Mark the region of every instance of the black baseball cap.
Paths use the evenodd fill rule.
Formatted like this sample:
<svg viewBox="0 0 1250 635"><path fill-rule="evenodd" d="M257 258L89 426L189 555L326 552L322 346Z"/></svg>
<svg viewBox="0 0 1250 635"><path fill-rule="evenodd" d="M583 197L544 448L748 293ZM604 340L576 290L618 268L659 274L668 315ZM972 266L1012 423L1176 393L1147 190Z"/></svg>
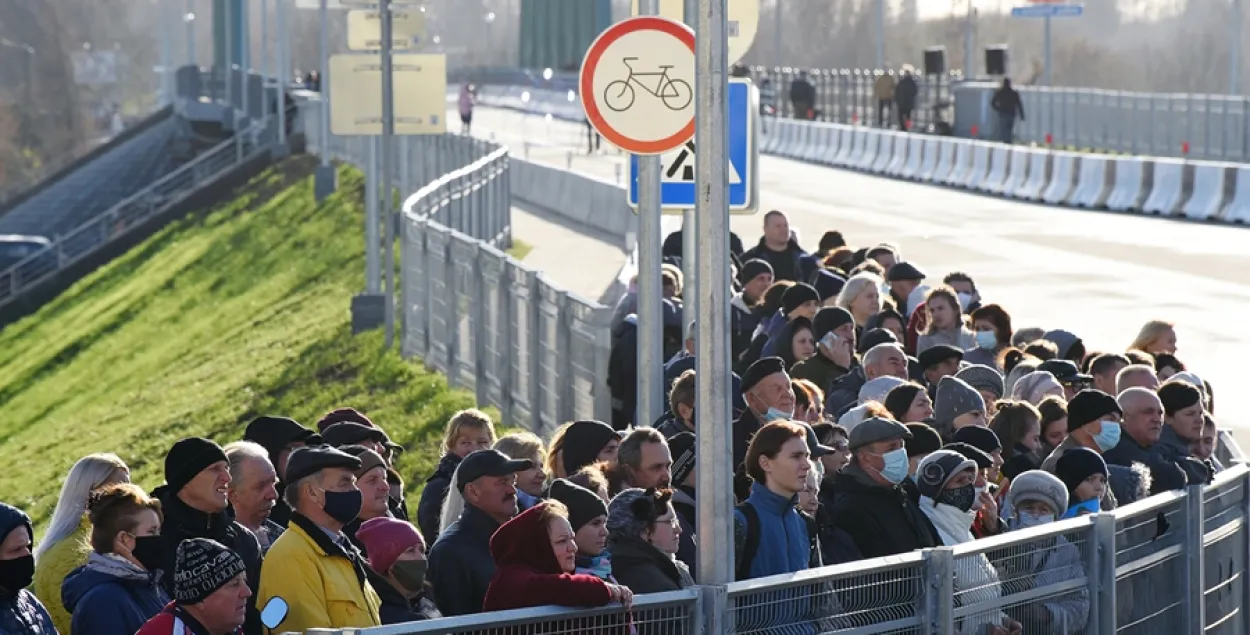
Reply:
<svg viewBox="0 0 1250 635"><path fill-rule="evenodd" d="M1081 373L1077 365L1073 362L1069 360L1059 359L1053 359L1042 362L1036 370L1049 372L1062 384L1087 384L1093 382L1093 376Z"/></svg>
<svg viewBox="0 0 1250 635"><path fill-rule="evenodd" d="M530 469L535 465L531 459L512 459L497 450L491 449L485 449L473 452L466 456L457 468L457 489L462 493L466 485L484 476L503 476Z"/></svg>

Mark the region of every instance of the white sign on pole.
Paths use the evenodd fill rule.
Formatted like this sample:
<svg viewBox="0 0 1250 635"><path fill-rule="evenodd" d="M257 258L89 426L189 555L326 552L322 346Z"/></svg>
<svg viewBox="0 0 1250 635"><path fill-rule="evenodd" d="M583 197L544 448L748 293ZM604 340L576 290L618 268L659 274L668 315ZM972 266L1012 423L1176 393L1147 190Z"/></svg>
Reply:
<svg viewBox="0 0 1250 635"><path fill-rule="evenodd" d="M419 9L392 9L392 50L397 51L407 50L412 51L421 49L426 41L426 26L425 13ZM358 9L347 12L347 44L350 51L371 51L381 49L381 24L379 11Z"/></svg>
<svg viewBox="0 0 1250 635"><path fill-rule="evenodd" d="M739 61L750 48L757 34L760 14L760 0L727 0L728 65L732 65ZM683 23L685 0L659 0L659 16ZM640 0L632 0L631 16L640 16Z"/></svg>
<svg viewBox="0 0 1250 635"><path fill-rule="evenodd" d="M446 59L444 54L425 54L404 53L393 55L395 135L421 135L446 133ZM381 57L377 54L339 54L330 56L328 84L331 104L331 131L337 135L377 136L382 134L382 88Z"/></svg>
<svg viewBox="0 0 1250 635"><path fill-rule="evenodd" d="M646 16L626 20L610 26L591 44L582 66L579 81L583 105L589 122L608 141L624 151L644 155L660 154L681 146L694 135L694 33L682 23L659 17Z"/></svg>

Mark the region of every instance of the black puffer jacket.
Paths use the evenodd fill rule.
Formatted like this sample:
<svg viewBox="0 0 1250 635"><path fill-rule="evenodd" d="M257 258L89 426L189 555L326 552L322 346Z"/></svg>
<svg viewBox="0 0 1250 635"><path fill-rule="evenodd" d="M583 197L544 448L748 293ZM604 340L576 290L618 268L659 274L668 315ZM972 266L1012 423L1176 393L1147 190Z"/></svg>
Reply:
<svg viewBox="0 0 1250 635"><path fill-rule="evenodd" d="M262 551L258 540L252 532L234 520L229 509L215 513L206 513L190 507L164 485L153 491L153 496L161 500L164 517L161 529L162 546L164 551L164 571L174 572L177 548L184 539L203 538L215 540L233 551L245 562L248 585L255 597L258 589L262 559ZM262 635L263 629L253 599L249 601L244 629L245 635ZM169 595L173 597L174 574L162 577L162 584Z"/></svg>
<svg viewBox="0 0 1250 635"><path fill-rule="evenodd" d="M871 558L898 554L939 546L936 531L928 519L901 486L887 487L878 485L857 465L852 464L843 470L835 487L833 504L830 509L834 527L847 534L863 558Z"/></svg>
<svg viewBox="0 0 1250 635"><path fill-rule="evenodd" d="M419 530L428 545L432 545L438 539L441 516L441 508L452 481L452 477L462 458L452 453L446 453L439 462L434 473L427 479L418 506L417 514Z"/></svg>

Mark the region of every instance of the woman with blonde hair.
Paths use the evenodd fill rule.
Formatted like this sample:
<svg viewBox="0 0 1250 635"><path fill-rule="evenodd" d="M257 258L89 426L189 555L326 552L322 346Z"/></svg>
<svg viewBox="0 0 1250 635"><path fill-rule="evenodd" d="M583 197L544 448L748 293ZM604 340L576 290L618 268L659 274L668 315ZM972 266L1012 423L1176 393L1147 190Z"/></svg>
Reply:
<svg viewBox="0 0 1250 635"><path fill-rule="evenodd" d="M1144 324L1128 350L1141 350L1154 355L1163 353L1174 355L1177 349L1177 338L1173 323L1159 320L1152 320Z"/></svg>
<svg viewBox="0 0 1250 635"><path fill-rule="evenodd" d="M925 331L918 337L916 352L918 354L936 345L951 345L962 351L966 351L977 346L976 336L964 324L961 306L955 291L949 287L939 287L929 292L924 304L927 318Z"/></svg>
<svg viewBox="0 0 1250 635"><path fill-rule="evenodd" d="M850 277L837 297L836 305L850 311L855 321L857 331L861 331L871 317L881 311L882 307L880 289L883 283L881 276L871 272L860 272Z"/></svg>
<svg viewBox="0 0 1250 635"><path fill-rule="evenodd" d="M516 485L519 508L522 512L542 501L547 478L544 468L546 453L542 440L531 432L520 432L500 437L493 448L514 459L530 459L534 465L529 469L516 473Z"/></svg>
<svg viewBox="0 0 1250 635"><path fill-rule="evenodd" d="M70 469L61 488L48 529L34 550L35 568L32 591L42 600L59 632L71 633L71 615L62 602L61 587L66 576L75 569L86 564L92 548L89 542L91 525L85 516L90 493L106 486L130 481L128 467L117 455L110 453L88 455L78 460Z"/></svg>

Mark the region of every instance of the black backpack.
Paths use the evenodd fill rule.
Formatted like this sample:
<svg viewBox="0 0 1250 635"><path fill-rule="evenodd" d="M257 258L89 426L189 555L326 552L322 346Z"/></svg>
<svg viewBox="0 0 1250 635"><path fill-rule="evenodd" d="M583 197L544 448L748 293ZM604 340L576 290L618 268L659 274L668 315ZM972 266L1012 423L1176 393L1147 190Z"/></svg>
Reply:
<svg viewBox="0 0 1250 635"><path fill-rule="evenodd" d="M746 521L746 533L741 560L736 563L735 580L739 581L749 579L751 565L759 547L761 534L758 516L752 505L748 502L744 502L734 508L742 513ZM807 524L809 543L809 563L818 561L819 549L818 528L815 519L802 512L798 512Z"/></svg>

